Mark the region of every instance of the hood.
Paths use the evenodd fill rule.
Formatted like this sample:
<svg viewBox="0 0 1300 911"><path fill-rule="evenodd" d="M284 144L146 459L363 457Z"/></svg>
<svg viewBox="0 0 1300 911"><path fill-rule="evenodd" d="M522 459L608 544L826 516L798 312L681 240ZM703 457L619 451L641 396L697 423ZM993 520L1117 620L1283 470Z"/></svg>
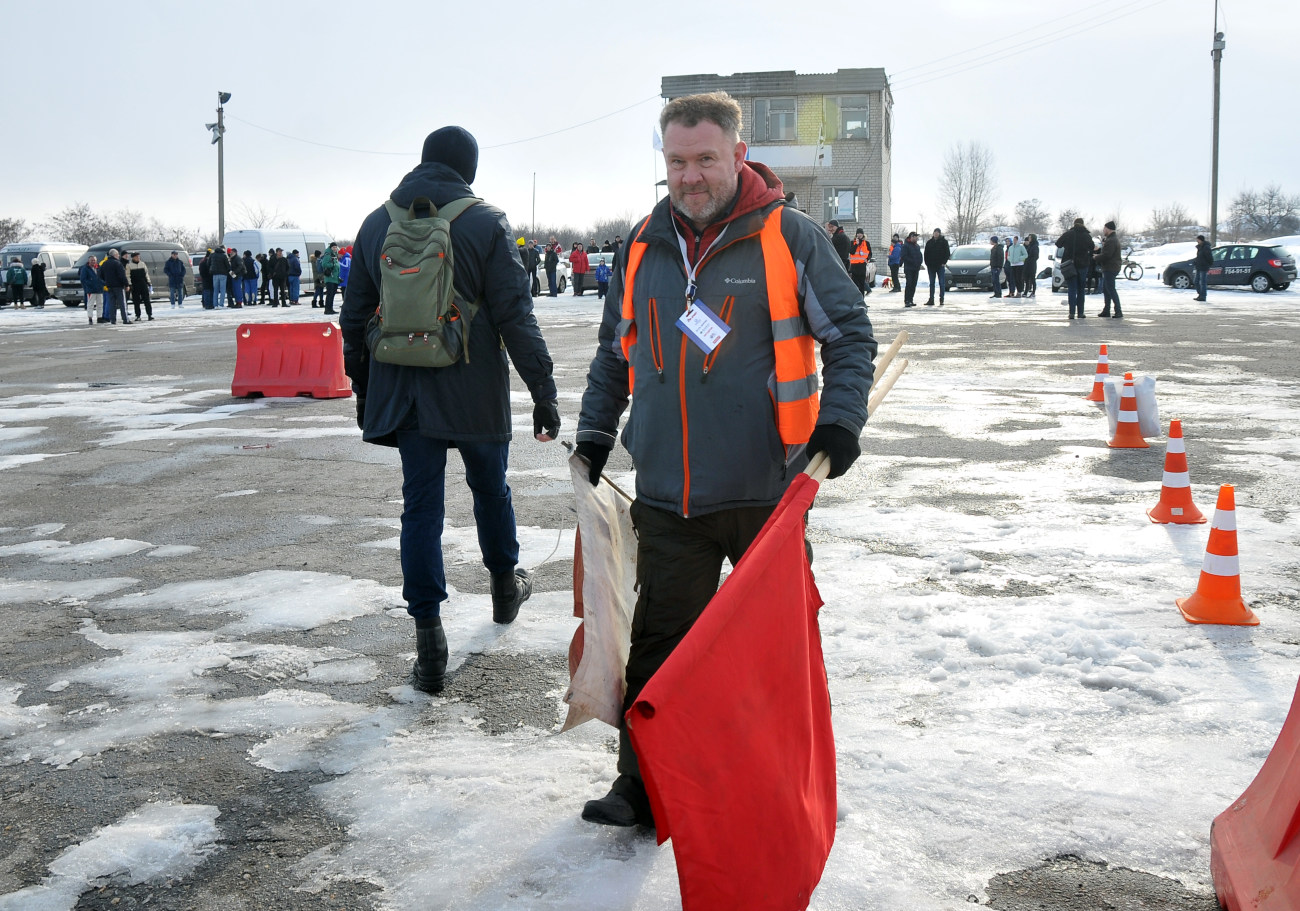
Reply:
<svg viewBox="0 0 1300 911"><path fill-rule="evenodd" d="M767 166L757 162L747 161L742 164L738 179L737 192L729 211L707 227L703 235L711 239L721 227L743 216L785 199L782 182ZM670 209L674 219L687 236L694 231L693 226L670 204Z"/></svg>
<svg viewBox="0 0 1300 911"><path fill-rule="evenodd" d="M472 191L461 175L448 165L437 162L424 162L408 173L390 195L394 202L400 206L407 207L417 198L426 196L435 206L440 207L456 199L473 195Z"/></svg>

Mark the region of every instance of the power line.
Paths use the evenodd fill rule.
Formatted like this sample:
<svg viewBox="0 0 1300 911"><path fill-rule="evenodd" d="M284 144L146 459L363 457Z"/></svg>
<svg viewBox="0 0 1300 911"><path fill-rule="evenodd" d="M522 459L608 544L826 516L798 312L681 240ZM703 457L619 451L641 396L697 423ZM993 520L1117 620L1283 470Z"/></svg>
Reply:
<svg viewBox="0 0 1300 911"><path fill-rule="evenodd" d="M262 131L293 141L328 149L366 155L393 156L410 157L410 151L397 152L360 149L335 145L285 133L229 114L228 119L233 120ZM534 136L480 147L481 150L491 150L530 142L568 132L609 118L625 112L660 97L657 93L622 108L576 124Z"/></svg>
<svg viewBox="0 0 1300 911"><path fill-rule="evenodd" d="M1146 4L1132 7L1109 17L1088 23L1069 26L1049 33L1023 46L1011 50L992 52L962 63L908 80L901 80L899 84L891 86L892 91L913 88L1006 60L1062 40L1080 35L1163 4L1169 0L1152 0Z"/></svg>

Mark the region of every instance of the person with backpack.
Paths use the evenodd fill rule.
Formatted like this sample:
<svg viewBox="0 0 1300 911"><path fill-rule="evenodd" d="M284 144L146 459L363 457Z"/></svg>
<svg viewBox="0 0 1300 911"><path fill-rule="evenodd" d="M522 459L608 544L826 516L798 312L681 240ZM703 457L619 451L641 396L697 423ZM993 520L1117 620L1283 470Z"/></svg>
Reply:
<svg viewBox="0 0 1300 911"><path fill-rule="evenodd" d="M478 164L478 143L466 129L448 125L425 139L420 162L364 221L356 236L349 287L340 315L345 367L357 398L357 420L365 442L398 448L403 472L400 554L407 611L415 622L417 654L411 677L414 688L436 694L444 687L449 648L440 615L447 593L442 547L447 450L459 452L473 500L482 560L489 574L493 621L510 624L532 591L532 575L520 566L515 517L506 477L512 428L509 367L512 362L532 397L534 438L545 443L558 438L560 423L552 361L534 314L528 277L515 250L505 212L473 196L471 188ZM389 337L392 326L410 334Z"/></svg>
<svg viewBox="0 0 1300 911"><path fill-rule="evenodd" d="M26 307L25 291L27 280L27 271L22 265L21 258L13 255L5 274L5 281L8 288L9 301L18 309Z"/></svg>

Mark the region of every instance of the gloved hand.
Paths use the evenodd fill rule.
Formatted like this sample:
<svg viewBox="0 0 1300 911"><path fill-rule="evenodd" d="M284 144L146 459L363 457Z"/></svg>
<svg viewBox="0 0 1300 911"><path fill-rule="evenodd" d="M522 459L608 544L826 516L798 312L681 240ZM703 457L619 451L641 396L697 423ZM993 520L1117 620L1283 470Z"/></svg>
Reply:
<svg viewBox="0 0 1300 911"><path fill-rule="evenodd" d="M608 460L612 447L592 441L578 441L575 448L577 454L587 462L590 468L589 479L593 486L598 485L601 473Z"/></svg>
<svg viewBox="0 0 1300 911"><path fill-rule="evenodd" d="M816 425L806 446L806 450L810 458L820 452L825 452L830 459L830 471L827 479L840 477L845 473L861 453L858 437L844 427L834 424Z"/></svg>
<svg viewBox="0 0 1300 911"><path fill-rule="evenodd" d="M364 420L366 401L365 396L356 396L356 416L358 428L364 431Z"/></svg>
<svg viewBox="0 0 1300 911"><path fill-rule="evenodd" d="M535 404L533 414L534 435L538 441L547 442L558 438L561 421L556 400L546 400Z"/></svg>

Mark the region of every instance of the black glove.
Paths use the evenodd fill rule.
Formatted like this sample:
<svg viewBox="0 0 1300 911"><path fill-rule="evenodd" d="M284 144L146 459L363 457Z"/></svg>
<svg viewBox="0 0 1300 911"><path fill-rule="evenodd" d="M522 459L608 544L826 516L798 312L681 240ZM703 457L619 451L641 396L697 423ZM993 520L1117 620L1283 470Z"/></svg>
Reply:
<svg viewBox="0 0 1300 911"><path fill-rule="evenodd" d="M861 451L858 437L844 427L833 424L815 426L806 446L806 450L810 458L820 452L825 452L830 460L829 480L843 475L860 455Z"/></svg>
<svg viewBox="0 0 1300 911"><path fill-rule="evenodd" d="M590 468L589 479L593 486L598 485L601 473L608 460L612 447L592 441L578 441L575 448L577 454L587 462Z"/></svg>
<svg viewBox="0 0 1300 911"><path fill-rule="evenodd" d="M365 396L356 396L356 417L358 428L364 431L364 420L366 401Z"/></svg>
<svg viewBox="0 0 1300 911"><path fill-rule="evenodd" d="M533 414L534 437L545 442L558 438L561 421L556 400L547 400L535 404Z"/></svg>

